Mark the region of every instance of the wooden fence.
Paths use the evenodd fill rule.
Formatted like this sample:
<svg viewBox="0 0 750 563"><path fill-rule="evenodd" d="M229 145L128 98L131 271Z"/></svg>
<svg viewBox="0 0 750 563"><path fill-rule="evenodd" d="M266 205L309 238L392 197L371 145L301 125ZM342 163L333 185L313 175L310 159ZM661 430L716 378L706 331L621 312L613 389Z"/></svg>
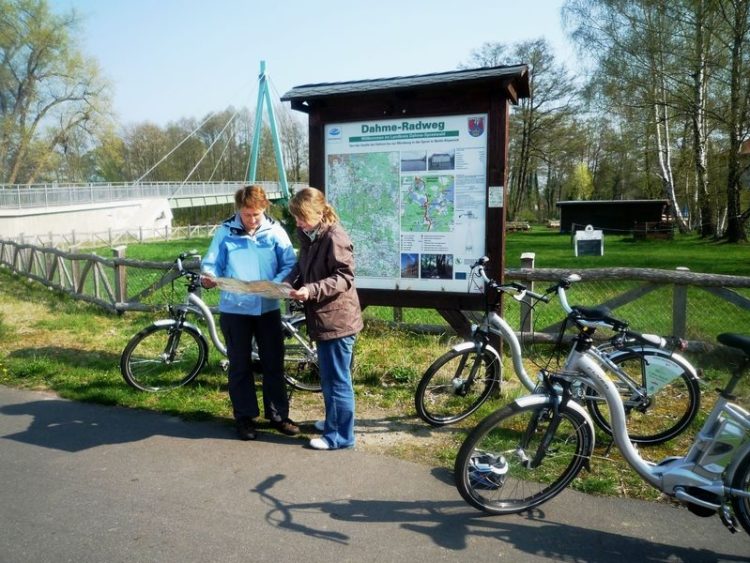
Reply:
<svg viewBox="0 0 750 563"><path fill-rule="evenodd" d="M146 311L163 308L164 302L153 303L153 298L158 290L171 283L176 277L171 262L152 262L125 258L122 249L113 249L113 257L106 258L91 254L71 253L52 248L0 240L0 264L15 273L65 293L76 299L93 303L111 312ZM616 309L645 298L650 294L666 287L671 287L671 305L658 298L658 309L663 310L671 309L671 327L663 327L662 334L669 332L676 336L686 336L689 305L688 290L701 290L731 305L731 309L747 314L750 310L750 299L739 292L750 287L750 277L695 273L683 270L672 271L638 268L601 268L596 269L575 270L586 283L612 283L611 292L597 304ZM552 284L573 271L564 269L534 268L533 257L524 254L520 268L506 270L505 280L517 280L533 288L534 284L548 283ZM725 330L743 331L747 325L745 319L726 322ZM527 324L522 330L529 330L529 316L520 314ZM556 325L551 324L540 330L554 332ZM624 282L628 282L629 287L623 291ZM589 301L587 305L592 306L597 303Z"/></svg>
<svg viewBox="0 0 750 563"><path fill-rule="evenodd" d="M13 242L23 245L31 245L56 248L62 250L75 251L85 248L124 245L130 243L137 243L187 239L185 238L211 237L219 225L211 224L209 225L167 226L156 228L139 227L130 229L110 229L103 231L78 231L74 229L66 233L54 233L31 235L21 234L17 237L5 242Z"/></svg>

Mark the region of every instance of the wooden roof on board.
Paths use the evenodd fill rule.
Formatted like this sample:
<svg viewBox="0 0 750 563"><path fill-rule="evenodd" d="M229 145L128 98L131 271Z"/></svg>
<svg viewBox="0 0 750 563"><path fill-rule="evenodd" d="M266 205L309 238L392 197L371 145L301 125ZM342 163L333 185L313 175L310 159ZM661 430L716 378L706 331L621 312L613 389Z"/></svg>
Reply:
<svg viewBox="0 0 750 563"><path fill-rule="evenodd" d="M506 89L508 96L514 104L518 99L528 97L530 93L528 75L528 66L524 64L512 66L498 66L427 74L332 83L307 84L294 87L281 97L281 101L290 101L295 109L305 110L310 102L319 99L342 96L370 94L400 90L423 89L436 89L467 84L475 85L485 83L489 85L499 82Z"/></svg>

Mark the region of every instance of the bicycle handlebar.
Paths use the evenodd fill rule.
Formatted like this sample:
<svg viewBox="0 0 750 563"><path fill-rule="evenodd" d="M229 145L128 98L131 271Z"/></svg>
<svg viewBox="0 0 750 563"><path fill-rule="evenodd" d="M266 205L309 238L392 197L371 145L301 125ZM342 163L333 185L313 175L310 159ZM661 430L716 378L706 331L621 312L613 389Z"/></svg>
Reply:
<svg viewBox="0 0 750 563"><path fill-rule="evenodd" d="M180 253L174 262L180 276L185 276L196 279L200 279L201 275L200 272L196 272L185 269L183 261L189 258L196 258L200 259L201 255L194 250L191 251Z"/></svg>
<svg viewBox="0 0 750 563"><path fill-rule="evenodd" d="M483 256L476 261L471 267L472 274L482 279L485 285L500 292L512 294L513 298L520 301L526 296L538 301L549 302L549 296L536 293L528 290L526 286L517 282L512 282L508 284L500 284L487 276L484 265L490 260L487 256Z"/></svg>
<svg viewBox="0 0 750 563"><path fill-rule="evenodd" d="M586 308L579 306L571 306L568 301L566 291L574 283L581 281L581 276L575 273L569 274L545 290L544 294L538 294L528 290L524 285L514 282L502 286L487 276L484 267L490 261L486 255L476 261L471 267L472 273L483 280L486 285L501 292L514 293L513 297L520 301L524 296L528 296L535 300L549 302L549 295L556 294L563 310L578 322L590 327L601 328L618 331L622 341L629 340L661 349L665 348L685 350L688 342L678 337L664 337L654 334L639 333L628 329L628 323L612 317L607 307Z"/></svg>

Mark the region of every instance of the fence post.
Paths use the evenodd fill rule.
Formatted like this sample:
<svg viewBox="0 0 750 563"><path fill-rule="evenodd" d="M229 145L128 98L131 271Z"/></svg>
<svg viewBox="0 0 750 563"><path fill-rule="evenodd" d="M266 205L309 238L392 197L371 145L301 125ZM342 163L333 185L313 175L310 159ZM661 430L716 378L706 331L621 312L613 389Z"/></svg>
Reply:
<svg viewBox="0 0 750 563"><path fill-rule="evenodd" d="M682 338L686 336L687 312L687 285L683 284L675 284L673 290L673 335ZM691 271L686 267L677 267L676 271Z"/></svg>
<svg viewBox="0 0 750 563"><path fill-rule="evenodd" d="M532 331L533 323L531 301L530 297L524 297L524 298L520 305L521 331L525 333ZM526 269L534 269L535 263L535 253L531 252L526 252L521 254L521 268ZM528 285L528 290L533 291L534 287L533 280Z"/></svg>
<svg viewBox="0 0 750 563"><path fill-rule="evenodd" d="M112 248L113 255L116 260L114 267L115 298L116 304L123 303L127 300L127 267L117 262L117 259L123 259L125 256L127 246L123 245ZM122 311L118 310L118 314L122 314Z"/></svg>

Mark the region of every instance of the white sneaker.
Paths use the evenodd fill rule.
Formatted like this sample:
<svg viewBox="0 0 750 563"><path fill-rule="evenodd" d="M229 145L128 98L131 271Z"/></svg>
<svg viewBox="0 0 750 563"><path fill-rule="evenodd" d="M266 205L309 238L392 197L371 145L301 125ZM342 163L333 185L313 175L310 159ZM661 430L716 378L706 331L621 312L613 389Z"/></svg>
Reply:
<svg viewBox="0 0 750 563"><path fill-rule="evenodd" d="M331 449L331 448L326 440L322 438L314 438L310 440L309 444L312 449L319 450L327 450Z"/></svg>
<svg viewBox="0 0 750 563"><path fill-rule="evenodd" d="M325 428L325 421L323 420L316 420L313 425L316 430L320 432L323 432Z"/></svg>

